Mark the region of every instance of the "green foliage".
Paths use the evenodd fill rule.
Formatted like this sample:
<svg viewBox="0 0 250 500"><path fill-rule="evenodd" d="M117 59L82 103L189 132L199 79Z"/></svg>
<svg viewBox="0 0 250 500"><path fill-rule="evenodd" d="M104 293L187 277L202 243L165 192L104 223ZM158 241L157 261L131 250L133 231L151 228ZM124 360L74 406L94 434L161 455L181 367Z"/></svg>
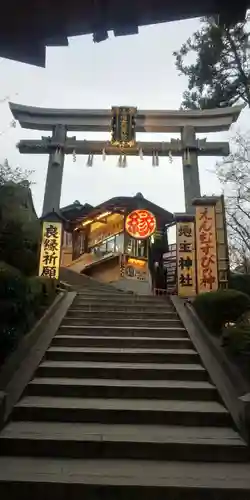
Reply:
<svg viewBox="0 0 250 500"><path fill-rule="evenodd" d="M37 273L39 252L40 230L40 224L34 211L31 194L29 188L22 185L12 183L8 183L0 187L0 260L7 262L8 264L16 267L26 275L31 275Z"/></svg>
<svg viewBox="0 0 250 500"><path fill-rule="evenodd" d="M240 291L228 289L230 290L222 290L201 294L196 297L193 304L196 311L199 316L211 332L217 334L221 334L223 327L228 323L237 321L246 311L250 310L250 297Z"/></svg>
<svg viewBox="0 0 250 500"><path fill-rule="evenodd" d="M250 74L249 57L249 47L248 34L246 22L239 22L229 27L217 25L214 18L205 18L202 23L201 29L194 33L181 47L179 51L175 51L173 55L176 57L176 67L180 73L188 78L188 89L183 93L182 109L204 109L231 106L240 101L244 101L250 105L250 99L249 78ZM195 61L185 64L186 59L190 59L190 55Z"/></svg>
<svg viewBox="0 0 250 500"><path fill-rule="evenodd" d="M250 324L245 322L240 322L236 324L225 329L223 333L224 340L224 344L228 346L229 350L233 355L250 354Z"/></svg>
<svg viewBox="0 0 250 500"><path fill-rule="evenodd" d="M0 362L4 359L8 353L12 351L16 346L21 336L28 332L35 322L52 302L56 294L56 284L53 280L38 278L40 277L28 278L22 275L20 271L10 266L3 262L0 262L0 315L1 319L0 326Z"/></svg>
<svg viewBox="0 0 250 500"><path fill-rule="evenodd" d="M240 291L250 296L250 275L248 274L244 274L230 273L229 280L229 288Z"/></svg>
<svg viewBox="0 0 250 500"><path fill-rule="evenodd" d="M1 319L0 326L0 359L5 357L6 353L13 349L22 333L24 332L28 325L28 287L26 278L16 269L0 261L0 315Z"/></svg>

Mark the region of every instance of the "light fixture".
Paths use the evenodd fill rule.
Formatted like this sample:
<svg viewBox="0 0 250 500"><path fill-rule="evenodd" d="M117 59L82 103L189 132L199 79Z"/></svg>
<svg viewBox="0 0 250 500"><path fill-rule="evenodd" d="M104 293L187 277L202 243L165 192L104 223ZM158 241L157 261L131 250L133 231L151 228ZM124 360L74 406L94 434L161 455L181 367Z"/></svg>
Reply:
<svg viewBox="0 0 250 500"><path fill-rule="evenodd" d="M84 227L92 223L93 221L93 219L92 219L82 222L82 227Z"/></svg>
<svg viewBox="0 0 250 500"><path fill-rule="evenodd" d="M107 211L103 213L96 217L95 220L99 220L104 218L111 214L113 212Z"/></svg>

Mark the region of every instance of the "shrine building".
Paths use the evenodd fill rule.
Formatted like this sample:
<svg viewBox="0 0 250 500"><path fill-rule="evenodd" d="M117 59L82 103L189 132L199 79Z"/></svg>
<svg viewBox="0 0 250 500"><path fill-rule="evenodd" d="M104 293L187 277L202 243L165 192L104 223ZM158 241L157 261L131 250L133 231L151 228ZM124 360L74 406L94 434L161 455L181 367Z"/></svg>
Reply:
<svg viewBox="0 0 250 500"><path fill-rule="evenodd" d="M135 197L116 197L108 200L95 207L88 204L83 205L78 201L61 209L61 216L68 222L64 223L63 240L61 252L61 265L75 272L87 275L106 283L110 283L121 288L148 293L152 288L150 272L156 261L160 261L164 252L168 251L167 227L175 223L173 214L144 198L139 192Z"/></svg>

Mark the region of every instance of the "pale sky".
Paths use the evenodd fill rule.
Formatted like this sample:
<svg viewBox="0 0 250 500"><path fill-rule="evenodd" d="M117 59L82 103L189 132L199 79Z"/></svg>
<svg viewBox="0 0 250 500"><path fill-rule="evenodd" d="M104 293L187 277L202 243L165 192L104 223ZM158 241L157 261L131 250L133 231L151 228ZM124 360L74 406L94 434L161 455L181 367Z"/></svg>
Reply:
<svg viewBox="0 0 250 500"><path fill-rule="evenodd" d="M198 28L200 22L196 19L140 28L139 35L114 38L111 33L109 40L94 45L91 36L74 37L69 40L69 47L47 49L47 60L45 69L35 67L7 60L0 60L0 102L8 95L10 100L23 104L43 107L82 108L110 108L114 105L135 106L140 109L179 109L182 93L186 87L186 79L178 75L172 53ZM175 159L171 165L167 158L160 159L160 166L153 169L151 159L128 158L128 169L117 169L117 158L108 158L104 164L101 157L95 157L93 168L86 168L86 157L78 156L75 164L68 155L65 163L61 207L78 200L83 203L88 202L94 205L114 196L131 195L142 192L145 197L172 212L184 212L184 198L181 159ZM38 138L49 133L22 129L18 126L14 129L8 127L12 117L7 102L2 102L0 106L0 161L7 157L11 164L34 170L32 181L36 182L32 188L35 207L39 217L41 213L48 159L47 155L21 155L15 145L21 139L30 138ZM202 194L219 194L221 189L216 176L212 173L217 158L204 158L199 161L201 189ZM78 133L76 138L109 138L108 134L94 134ZM207 134L207 140L227 140L228 134ZM153 140L168 140L176 135L154 134ZM138 140L151 140L150 134L137 134Z"/></svg>

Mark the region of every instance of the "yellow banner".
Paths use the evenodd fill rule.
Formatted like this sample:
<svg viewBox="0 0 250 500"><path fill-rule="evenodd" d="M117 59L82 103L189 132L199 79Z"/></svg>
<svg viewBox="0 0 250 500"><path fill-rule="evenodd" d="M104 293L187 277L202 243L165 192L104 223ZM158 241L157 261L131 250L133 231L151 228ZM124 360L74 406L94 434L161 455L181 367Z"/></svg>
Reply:
<svg viewBox="0 0 250 500"><path fill-rule="evenodd" d="M182 297L191 297L196 295L196 273L195 250L195 227L194 222L188 221L181 221L176 223L177 235L176 233L177 252L177 275L178 291L178 295Z"/></svg>
<svg viewBox="0 0 250 500"><path fill-rule="evenodd" d="M44 222L43 224L41 248L39 270L39 276L47 277L53 279L59 279L60 257L61 244L62 228L62 224L57 222Z"/></svg>
<svg viewBox="0 0 250 500"><path fill-rule="evenodd" d="M217 251L216 242L216 230L215 207L210 205L211 206L196 206L196 234L197 256L197 277L198 293L213 291L218 289Z"/></svg>

